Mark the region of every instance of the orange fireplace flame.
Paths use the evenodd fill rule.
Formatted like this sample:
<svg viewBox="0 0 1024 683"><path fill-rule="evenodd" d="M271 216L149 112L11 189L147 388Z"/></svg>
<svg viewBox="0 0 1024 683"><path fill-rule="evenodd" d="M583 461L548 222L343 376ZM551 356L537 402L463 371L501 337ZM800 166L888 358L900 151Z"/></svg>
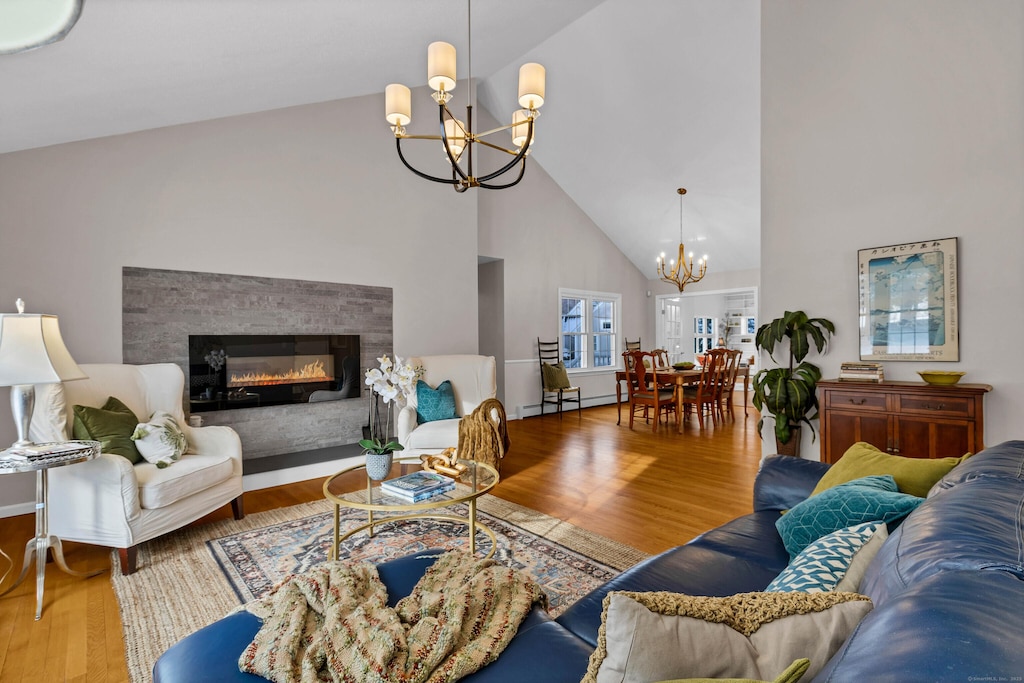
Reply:
<svg viewBox="0 0 1024 683"><path fill-rule="evenodd" d="M242 386L263 386L320 381L330 381L334 379L326 374L323 361L318 360L308 364L297 370L292 369L284 372L264 373L257 373L250 371L243 374L231 374L229 386L233 387Z"/></svg>

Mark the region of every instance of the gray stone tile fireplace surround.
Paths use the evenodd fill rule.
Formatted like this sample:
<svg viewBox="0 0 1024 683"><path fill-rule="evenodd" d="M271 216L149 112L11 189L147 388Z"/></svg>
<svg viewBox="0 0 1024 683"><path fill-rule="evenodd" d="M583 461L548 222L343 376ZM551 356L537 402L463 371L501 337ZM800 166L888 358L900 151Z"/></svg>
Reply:
<svg viewBox="0 0 1024 683"><path fill-rule="evenodd" d="M123 362L133 364L172 362L180 365L188 378L188 334L360 334L361 371L376 364L376 358L393 350L392 288L260 277L124 267L122 273L122 318ZM242 442L245 474L354 455L361 452L356 444L367 421L368 397L363 391L360 398L328 402L203 412L204 424L229 425L237 431ZM188 395L182 398L188 415Z"/></svg>

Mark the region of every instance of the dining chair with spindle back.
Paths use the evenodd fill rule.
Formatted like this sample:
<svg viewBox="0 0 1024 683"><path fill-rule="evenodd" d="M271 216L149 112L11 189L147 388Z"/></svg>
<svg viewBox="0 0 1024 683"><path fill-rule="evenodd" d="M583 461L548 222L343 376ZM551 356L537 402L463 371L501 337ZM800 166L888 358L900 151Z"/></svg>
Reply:
<svg viewBox="0 0 1024 683"><path fill-rule="evenodd" d="M733 402L735 385L737 380L740 366L742 351L737 349L728 351L726 365L723 373L718 404L719 415L724 418L726 410L732 417L734 413Z"/></svg>
<svg viewBox="0 0 1024 683"><path fill-rule="evenodd" d="M653 408L655 412L652 430L657 432L661 419L662 410L668 418L668 413L676 413L675 390L661 386L667 381L658 377L658 369L655 365L653 353L640 351L630 351L631 361L626 363L628 377L627 386L629 393L630 417L630 429L632 429L636 412L642 408L646 417L648 408Z"/></svg>
<svg viewBox="0 0 1024 683"><path fill-rule="evenodd" d="M705 429L705 419L704 412L705 406L711 415L714 425L717 426L717 415L715 409L718 396L718 389L724 364L724 355L728 353L726 349L714 349L703 355L701 375L696 385L683 387L681 402L688 417L691 405L695 408L701 429Z"/></svg>

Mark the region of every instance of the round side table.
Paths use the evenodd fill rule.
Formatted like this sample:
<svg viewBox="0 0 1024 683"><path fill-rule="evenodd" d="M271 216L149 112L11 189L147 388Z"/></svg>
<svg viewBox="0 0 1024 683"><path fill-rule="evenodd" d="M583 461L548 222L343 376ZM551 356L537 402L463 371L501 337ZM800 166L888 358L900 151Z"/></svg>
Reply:
<svg viewBox="0 0 1024 683"><path fill-rule="evenodd" d="M54 561L61 570L73 576L88 577L102 573L103 569L87 572L76 571L69 568L64 558L61 541L58 537L49 533L47 508L48 486L47 473L49 469L92 460L100 454L100 443L96 441L71 441L31 445L31 455L23 455L26 449L12 448L0 452L0 474L36 471L35 537L27 542L23 567L17 580L0 594L4 595L18 586L27 576L34 555L36 560L36 621L41 618L47 550L52 550Z"/></svg>

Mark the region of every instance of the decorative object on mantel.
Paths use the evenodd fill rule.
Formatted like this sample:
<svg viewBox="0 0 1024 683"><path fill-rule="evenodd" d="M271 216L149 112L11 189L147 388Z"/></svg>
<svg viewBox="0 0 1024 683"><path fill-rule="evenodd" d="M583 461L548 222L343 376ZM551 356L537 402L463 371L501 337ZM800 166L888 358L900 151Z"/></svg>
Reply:
<svg viewBox="0 0 1024 683"><path fill-rule="evenodd" d="M87 377L71 356L60 334L58 318L52 315L25 313L25 302L19 298L16 302L17 314L0 314L0 386L10 386L12 412L17 431L17 439L13 447L24 447L32 445L28 434L35 403L35 384L47 384L82 379Z"/></svg>
<svg viewBox="0 0 1024 683"><path fill-rule="evenodd" d="M756 347L767 351L771 358L776 345L788 340L788 366L760 370L753 378L753 404L758 411L765 409L774 416L777 450L779 454L799 456L801 422L809 425L814 439L814 428L810 420L818 416L818 403L815 386L822 376L818 366L803 360L809 352L812 339L818 353L824 353L830 336L836 332L833 323L823 318L810 318L802 311L785 311L784 315L761 326L756 333ZM758 432L760 436L764 417L758 421Z"/></svg>
<svg viewBox="0 0 1024 683"><path fill-rule="evenodd" d="M75 25L81 14L84 0L5 0L0 7L0 55L15 54L39 48L63 40Z"/></svg>
<svg viewBox="0 0 1024 683"><path fill-rule="evenodd" d="M683 292L686 285L700 281L705 275L707 263L707 255L702 256L698 261L699 270L694 272L693 253L689 252L689 260L687 264L683 236L682 205L682 196L688 191L684 188L678 188L677 192L680 198L680 228L678 252L678 261L674 260L667 261L670 270L666 271L666 256L663 251L658 258L658 275L662 281L676 285L679 292Z"/></svg>
<svg viewBox="0 0 1024 683"><path fill-rule="evenodd" d="M367 475L373 480L378 481L385 479L390 471L394 452L404 450L403 446L395 439L390 436L391 408L391 401L402 401L413 391L418 372L411 366L396 355L394 363L386 354L377 359L380 364L379 368L371 368L365 372L365 384L370 386L372 394L370 405L370 438L360 440L359 445L365 449ZM377 396L386 405L386 415L382 429Z"/></svg>
<svg viewBox="0 0 1024 683"><path fill-rule="evenodd" d="M473 133L473 106L475 86L472 77L471 28L471 1L467 0L467 45L469 67L466 121L458 120L447 107L456 83L456 48L447 42L433 42L428 47L428 84L434 90L432 96L439 108L440 135L408 135L405 128L411 121L411 92L407 86L396 83L386 86L386 118L395 136L398 155L403 164L417 176L435 182L453 185L456 192L463 192L472 187L488 189L505 189L518 184L524 175L527 155L534 140L534 126L545 97L545 68L537 63L525 63L519 70L518 104L523 108L513 112L512 123L481 133ZM402 151L402 139L439 140L450 167L451 177L439 177L416 169L406 159ZM514 157L508 163L491 172L478 176L474 175L473 159L474 147L477 143ZM514 150L486 141L485 137L510 129ZM513 181L500 184L490 183L513 169L519 164L518 176ZM464 154L466 158L465 170L459 165Z"/></svg>
<svg viewBox="0 0 1024 683"><path fill-rule="evenodd" d="M957 383L967 373L960 371L944 371L933 370L929 371L918 371L918 373L926 383L934 385L952 385Z"/></svg>
<svg viewBox="0 0 1024 683"><path fill-rule="evenodd" d="M957 294L958 240L956 237L858 250L858 277L860 336L860 359L864 361L959 361L959 319Z"/></svg>

